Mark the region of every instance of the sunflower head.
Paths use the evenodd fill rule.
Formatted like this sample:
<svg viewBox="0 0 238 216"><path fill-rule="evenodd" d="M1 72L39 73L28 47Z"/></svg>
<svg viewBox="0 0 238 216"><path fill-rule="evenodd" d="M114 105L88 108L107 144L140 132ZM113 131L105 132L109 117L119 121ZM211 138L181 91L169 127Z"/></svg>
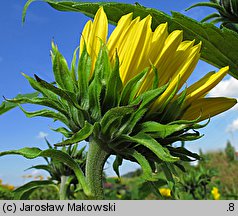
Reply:
<svg viewBox="0 0 238 216"><path fill-rule="evenodd" d="M182 31L178 30L169 33L167 23L161 24L153 32L151 28L152 17L148 16L144 18L137 17L133 19L133 13L122 16L117 26L108 39L108 20L102 6L95 15L94 21L90 21L85 25L81 38L78 63L76 50L70 67L53 42L51 55L56 85L43 80L35 75L35 79L25 75L32 87L42 94L41 96L31 99L14 99L10 102L21 103L34 103L52 108L56 111L46 109L34 112L28 112L22 109L28 117L40 116L49 117L64 123L68 127L61 127L54 130L63 134L67 139L55 145L59 146L74 144L83 140L90 141L95 139L103 149L109 153L117 156L113 167L118 173L118 167L124 158L138 162L142 167L145 178L151 180L155 177L153 173L156 169L156 164L161 164L164 169L169 170L172 162L180 168L179 160L192 161L191 157L198 160L199 156L182 147L173 147L173 142L193 140L201 137L197 129L204 126L197 123L225 111L236 104L236 100L227 98L209 98L205 97L212 88L227 74L229 67L224 67L217 73L211 72L190 86L185 88L186 82L195 68L200 56L201 43L195 44L195 41L183 41Z"/></svg>
<svg viewBox="0 0 238 216"><path fill-rule="evenodd" d="M205 2L197 3L193 5L186 10L199 6L207 6L213 8L214 8L219 12L217 13L213 13L204 18L202 21L203 22L210 20L212 20L211 23L215 24L220 22L221 23L221 27L226 27L235 31L238 32L238 1L236 0L210 0L210 2Z"/></svg>

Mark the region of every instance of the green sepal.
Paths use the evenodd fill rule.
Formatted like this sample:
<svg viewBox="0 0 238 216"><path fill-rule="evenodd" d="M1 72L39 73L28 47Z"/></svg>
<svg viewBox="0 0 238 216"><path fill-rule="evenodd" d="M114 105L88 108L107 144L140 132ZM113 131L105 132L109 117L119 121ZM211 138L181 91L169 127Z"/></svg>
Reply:
<svg viewBox="0 0 238 216"><path fill-rule="evenodd" d="M56 94L41 86L36 80L29 76L23 73L22 74L28 81L32 88L38 91L38 92L42 93L42 95L51 99L55 100L59 99L58 98Z"/></svg>
<svg viewBox="0 0 238 216"><path fill-rule="evenodd" d="M159 80L157 68L153 65L151 65L152 69L154 73L154 78L153 85L152 89L154 89L158 88L159 84Z"/></svg>
<svg viewBox="0 0 238 216"><path fill-rule="evenodd" d="M168 144L179 141L193 141L199 139L205 135L200 135L199 132L195 131L197 132L191 133L186 133L181 135L168 137L166 140L167 144Z"/></svg>
<svg viewBox="0 0 238 216"><path fill-rule="evenodd" d="M18 104L27 104L25 103L40 105L52 108L58 111L62 114L66 116L68 118L69 116L67 112L64 108L63 106L64 106L60 101L56 101L52 99L43 97L43 98L38 97L30 98L25 97L19 98L15 97L17 98L9 99L5 99L9 102L15 103Z"/></svg>
<svg viewBox="0 0 238 216"><path fill-rule="evenodd" d="M55 112L51 110L45 109L40 110L31 112L29 112L24 109L19 105L19 107L24 113L28 118L37 117L39 116L44 117L51 118L55 120L58 120L62 122L67 125L68 125L68 120L65 116L60 113Z"/></svg>
<svg viewBox="0 0 238 216"><path fill-rule="evenodd" d="M174 89L171 94L170 94L166 100L160 107L158 111L159 113L163 113L168 104L170 103L177 93L178 91L179 85L179 81L178 81Z"/></svg>
<svg viewBox="0 0 238 216"><path fill-rule="evenodd" d="M173 121L179 117L181 115L182 111L181 107L183 107L187 93L186 88L177 99L176 99L170 103L168 105L165 110L165 111L161 117L161 122L163 122L167 123Z"/></svg>
<svg viewBox="0 0 238 216"><path fill-rule="evenodd" d="M123 86L122 83L120 76L119 69L119 58L116 52L116 58L114 67L109 75L108 81L106 89L105 96L103 104L103 111L108 110L113 107L117 106L119 102L120 94L121 91Z"/></svg>
<svg viewBox="0 0 238 216"><path fill-rule="evenodd" d="M93 74L92 80L89 86L89 92L88 90L89 98L89 110L91 114L91 117L96 121L100 120L102 114L101 111L101 99L103 99L103 94L105 94L106 88L107 80L110 73L110 64L107 51L106 46L102 44L95 64L95 68Z"/></svg>
<svg viewBox="0 0 238 216"><path fill-rule="evenodd" d="M165 85L156 89L153 89L145 92L138 96L132 103L133 104L138 104L141 100L140 109L149 107L150 104L156 100L159 96L163 94L163 93L166 89L168 85L168 84Z"/></svg>
<svg viewBox="0 0 238 216"><path fill-rule="evenodd" d="M223 7L216 3L208 2L199 2L201 3L197 3L193 5L186 9L186 11L187 11L195 7L202 6L206 6L214 8L220 11L221 11L225 12Z"/></svg>
<svg viewBox="0 0 238 216"><path fill-rule="evenodd" d="M217 13L213 13L209 15L202 19L201 22L205 22L211 19L217 18L221 16Z"/></svg>
<svg viewBox="0 0 238 216"><path fill-rule="evenodd" d="M60 127L56 129L54 129L52 128L53 131L58 132L62 134L67 138L68 138L72 137L73 133L73 132L70 131L64 127Z"/></svg>
<svg viewBox="0 0 238 216"><path fill-rule="evenodd" d="M81 54L78 65L78 82L79 94L78 99L80 102L80 104L86 111L89 107L89 96L88 92L89 80L91 68L91 59L88 53L87 52L85 45L84 48Z"/></svg>
<svg viewBox="0 0 238 216"><path fill-rule="evenodd" d="M126 107L121 106L123 107L118 107L112 108L107 112L105 114L102 119L100 125L101 123L101 130L102 134L106 135L107 136L109 131L113 125L115 123L120 121L124 117L135 112L136 109L135 106L124 106Z"/></svg>
<svg viewBox="0 0 238 216"><path fill-rule="evenodd" d="M89 123L86 120L84 126L82 129L75 133L68 139L59 143L53 144L56 146L63 146L75 144L88 138L93 132L93 130L94 126Z"/></svg>
<svg viewBox="0 0 238 216"><path fill-rule="evenodd" d="M174 157L171 155L170 154L167 148L165 148L156 141L155 139L148 135L144 133L138 133L138 134L132 137L125 135L123 135L120 137L126 141L137 143L139 145L141 145L147 148L151 151L161 160L167 162L175 162L179 160L179 158L178 157Z"/></svg>
<svg viewBox="0 0 238 216"><path fill-rule="evenodd" d="M130 134L133 130L134 128L137 124L143 117L147 111L149 109L145 108L143 109L139 109L134 112L124 124L121 124L120 128L116 131L115 131L114 135L115 133L114 137L118 137L123 134Z"/></svg>
<svg viewBox="0 0 238 216"><path fill-rule="evenodd" d="M49 90L50 91L54 93L71 104L77 108L78 109L83 110L82 107L80 107L77 101L76 96L75 94L66 90L65 90L58 88L51 84L43 80L36 75L34 75L36 80L40 85L42 87Z"/></svg>
<svg viewBox="0 0 238 216"><path fill-rule="evenodd" d="M72 92L74 92L75 86L74 87L74 82L73 80L66 60L59 51L56 45L52 42L52 50L51 55L52 59L53 69L55 80L59 87L65 90Z"/></svg>
<svg viewBox="0 0 238 216"><path fill-rule="evenodd" d="M170 125L166 124L162 124L152 121L149 121L142 123L140 127L140 132L147 133L151 134L149 135L156 138L161 138L163 139L177 132L182 131L185 129L186 129L190 126L189 125L183 124L176 124Z"/></svg>
<svg viewBox="0 0 238 216"><path fill-rule="evenodd" d="M148 72L148 68L147 68L134 77L127 82L122 91L119 104L122 106L129 104L133 101L142 83L145 78L145 77Z"/></svg>
<svg viewBox="0 0 238 216"><path fill-rule="evenodd" d="M78 84L76 80L77 80L76 74L77 74L76 70L77 64L76 65L77 59L77 54L79 50L79 45L75 50L73 54L73 58L72 58L70 71L72 79L73 80L76 87L78 88Z"/></svg>
<svg viewBox="0 0 238 216"><path fill-rule="evenodd" d="M10 102L11 101L3 101L0 105L0 115L1 115L6 112L18 106L18 104ZM18 94L15 98L15 99L28 98L30 99L33 98L37 97L39 94L38 92L33 92L35 93L23 94Z"/></svg>
<svg viewBox="0 0 238 216"><path fill-rule="evenodd" d="M192 152L183 147L173 147L167 146L167 147L171 154L176 153L179 158L179 155L183 155L194 158L195 159L199 160L202 158L197 154Z"/></svg>

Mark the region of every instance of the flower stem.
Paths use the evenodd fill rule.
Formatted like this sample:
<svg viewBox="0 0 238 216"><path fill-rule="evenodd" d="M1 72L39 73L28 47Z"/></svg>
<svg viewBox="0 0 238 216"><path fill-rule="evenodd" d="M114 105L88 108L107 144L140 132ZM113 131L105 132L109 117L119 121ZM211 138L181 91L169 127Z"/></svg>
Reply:
<svg viewBox="0 0 238 216"><path fill-rule="evenodd" d="M60 191L59 190L60 200L67 200L67 193L68 183L67 185L68 176L61 176Z"/></svg>
<svg viewBox="0 0 238 216"><path fill-rule="evenodd" d="M103 186L102 178L103 176L103 168L106 161L110 154L109 152L104 149L102 143L98 140L92 139L89 143L89 148L87 156L86 167L86 180L88 183L91 190L93 196L92 199L96 199L100 200L104 199Z"/></svg>

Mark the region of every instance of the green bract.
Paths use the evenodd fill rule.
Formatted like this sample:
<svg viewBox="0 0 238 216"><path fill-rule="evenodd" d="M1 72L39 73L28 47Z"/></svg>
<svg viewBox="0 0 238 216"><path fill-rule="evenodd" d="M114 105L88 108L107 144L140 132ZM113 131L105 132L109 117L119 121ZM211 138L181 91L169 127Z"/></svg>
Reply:
<svg viewBox="0 0 238 216"><path fill-rule="evenodd" d="M201 22L206 22L204 21L212 20L211 23L215 24L221 22L221 27L226 27L237 32L238 32L238 1L236 0L210 0L210 2L203 2L192 5L189 9L199 6L206 6L217 9L217 11L220 13L213 13L204 18Z"/></svg>

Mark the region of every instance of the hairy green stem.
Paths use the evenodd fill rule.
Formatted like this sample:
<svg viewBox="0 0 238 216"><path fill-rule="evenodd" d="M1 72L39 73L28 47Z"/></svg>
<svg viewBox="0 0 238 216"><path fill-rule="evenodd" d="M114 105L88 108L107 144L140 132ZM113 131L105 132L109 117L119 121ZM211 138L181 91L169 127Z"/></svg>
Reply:
<svg viewBox="0 0 238 216"><path fill-rule="evenodd" d="M67 193L68 183L67 185L68 176L61 176L60 191L59 190L60 200L67 200L68 198Z"/></svg>
<svg viewBox="0 0 238 216"><path fill-rule="evenodd" d="M103 186L103 168L106 161L110 154L103 148L103 144L99 141L94 139L89 142L89 148L87 156L86 167L86 180L88 184L93 196L92 199L96 199L100 200L104 199Z"/></svg>

